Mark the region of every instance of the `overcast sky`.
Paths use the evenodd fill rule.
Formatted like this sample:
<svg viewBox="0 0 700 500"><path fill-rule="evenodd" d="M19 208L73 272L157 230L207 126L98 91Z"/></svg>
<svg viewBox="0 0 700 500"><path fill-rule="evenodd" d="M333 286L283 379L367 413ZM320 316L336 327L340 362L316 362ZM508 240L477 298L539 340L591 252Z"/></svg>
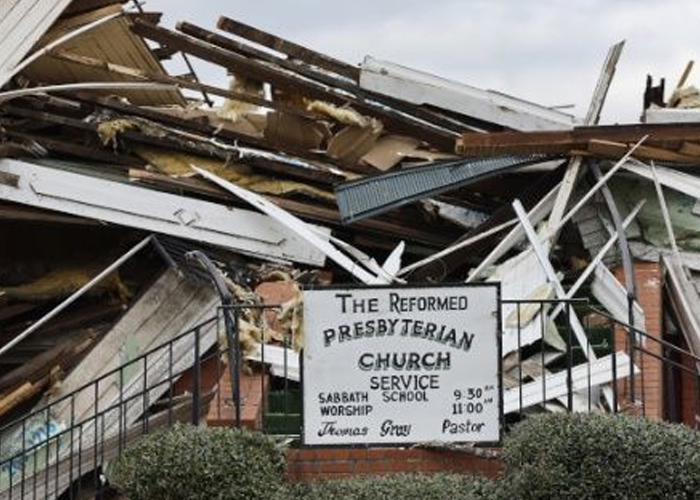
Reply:
<svg viewBox="0 0 700 500"><path fill-rule="evenodd" d="M432 0L295 0L147 0L146 10L165 12L164 24L171 28L178 20L186 20L213 30L220 14L231 17L354 64L360 63L366 54L482 88L493 89L549 106L575 104L574 114L584 116L608 47L624 38L626 45L603 112L602 121L608 123L636 121L641 111L646 74L667 78L667 93L674 87L688 60L696 58L700 45L700 2L689 0ZM217 85L225 85L225 74L217 70L201 68L204 78ZM691 74L690 83L700 82L700 66Z"/></svg>

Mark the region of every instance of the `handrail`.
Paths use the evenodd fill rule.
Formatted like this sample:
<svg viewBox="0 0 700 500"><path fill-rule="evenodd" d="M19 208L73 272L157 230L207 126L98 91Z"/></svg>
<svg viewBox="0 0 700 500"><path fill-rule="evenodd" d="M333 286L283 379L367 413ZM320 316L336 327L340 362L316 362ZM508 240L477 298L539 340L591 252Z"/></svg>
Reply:
<svg viewBox="0 0 700 500"><path fill-rule="evenodd" d="M130 361L116 368L111 370L97 378L90 381L71 392L56 399L36 410L32 412L14 420L0 428L0 437L3 432L20 424L54 407L81 392L116 374L123 372L124 369L138 362L142 362L147 357L172 345L198 330L218 321L218 316L214 316L202 322L190 329L180 334L164 343L149 350Z"/></svg>
<svg viewBox="0 0 700 500"><path fill-rule="evenodd" d="M587 305L591 302L586 298L569 298L567 299L502 299L501 302L503 304L561 304L559 303L568 304L576 304Z"/></svg>
<svg viewBox="0 0 700 500"><path fill-rule="evenodd" d="M51 442L59 438L63 435L71 432L71 429L80 428L94 420L95 421L99 418L111 412L125 407L131 402L142 398L151 391L159 386L173 382L177 378L188 372L190 368L186 368L176 373L171 374L166 379L158 381L153 384L146 387L139 392L135 394L128 396L124 399L94 413L82 420L77 422L73 422L69 428L64 429L53 435L47 436L45 440L34 444L7 458L0 459L0 468L4 465L39 450ZM20 420L28 420L28 418Z"/></svg>
<svg viewBox="0 0 700 500"><path fill-rule="evenodd" d="M689 351L667 341L660 338L655 337L633 325L615 318L609 314L593 306L590 306L590 310L601 316L602 316L623 328L634 331L635 333L644 337L663 346L690 357L696 362L700 364L700 358Z"/></svg>

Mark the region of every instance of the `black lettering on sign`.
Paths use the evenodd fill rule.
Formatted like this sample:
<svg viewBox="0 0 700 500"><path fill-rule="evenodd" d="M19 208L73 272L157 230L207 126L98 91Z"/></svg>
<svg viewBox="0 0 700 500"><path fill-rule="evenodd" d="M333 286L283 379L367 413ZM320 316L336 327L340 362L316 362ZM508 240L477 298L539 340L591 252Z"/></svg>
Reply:
<svg viewBox="0 0 700 500"><path fill-rule="evenodd" d="M476 334L458 330L447 326L408 318L400 319L383 318L363 321L357 321L351 324L343 324L333 328L328 328L323 331L324 346L327 347L334 343L342 343L350 341L376 337L392 336L396 334L424 339L442 344L458 350L470 351Z"/></svg>
<svg viewBox="0 0 700 500"><path fill-rule="evenodd" d="M381 425L380 430L380 436L383 437L389 436L398 437L406 437L410 436L412 425L410 424L399 424L390 419L384 421Z"/></svg>
<svg viewBox="0 0 700 500"><path fill-rule="evenodd" d="M317 433L319 437L330 436L343 437L347 436L351 437L360 436L365 436L369 433L369 428L365 426L363 427L337 427L337 421L324 421Z"/></svg>
<svg viewBox="0 0 700 500"><path fill-rule="evenodd" d="M439 389L439 375L434 374L432 375L390 375L374 376L370 378L370 389L375 390L422 390Z"/></svg>
<svg viewBox="0 0 700 500"><path fill-rule="evenodd" d="M459 311L468 309L468 298L465 296L414 296L402 297L399 293L391 292L389 298L389 306L390 312L400 313L399 314L417 311Z"/></svg>
<svg viewBox="0 0 700 500"><path fill-rule="evenodd" d="M340 299L340 307L343 314L351 313L356 314L361 314L375 312L379 311L379 305L378 298L354 298L351 293L336 293L334 297Z"/></svg>

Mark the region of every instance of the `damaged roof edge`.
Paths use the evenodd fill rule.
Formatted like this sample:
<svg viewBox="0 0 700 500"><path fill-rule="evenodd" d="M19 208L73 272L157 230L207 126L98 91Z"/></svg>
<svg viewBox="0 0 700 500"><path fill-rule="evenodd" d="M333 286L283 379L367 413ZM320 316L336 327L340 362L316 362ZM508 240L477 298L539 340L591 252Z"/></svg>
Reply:
<svg viewBox="0 0 700 500"><path fill-rule="evenodd" d="M579 122L571 115L543 106L500 93L480 89L386 61L377 60L368 55L361 65L360 86L364 89L399 98L418 105L426 104L460 113L487 122L495 123L510 129L526 131L547 130L567 130L572 128Z"/></svg>

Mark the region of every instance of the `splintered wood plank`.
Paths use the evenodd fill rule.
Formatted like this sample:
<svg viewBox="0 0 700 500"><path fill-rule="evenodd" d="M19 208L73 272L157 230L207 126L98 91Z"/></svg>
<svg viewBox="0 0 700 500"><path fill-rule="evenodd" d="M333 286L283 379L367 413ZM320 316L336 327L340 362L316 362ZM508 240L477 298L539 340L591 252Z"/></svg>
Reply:
<svg viewBox="0 0 700 500"><path fill-rule="evenodd" d="M692 156L661 148L644 145L640 145L635 152L634 156L640 159L656 160L657 161L690 164L696 164L700 163L700 156ZM588 144L587 150L596 155L614 159L622 157L629 149L630 145L611 141L601 140L591 140Z"/></svg>
<svg viewBox="0 0 700 500"><path fill-rule="evenodd" d="M217 23L217 28L282 53L310 64L317 66L358 81L360 72L358 68L339 60L297 44L238 21L222 16Z"/></svg>
<svg viewBox="0 0 700 500"><path fill-rule="evenodd" d="M269 83L274 87L289 91L297 94L301 92L307 97L324 100L340 105L351 103L362 113L380 119L383 123L397 132L405 131L410 134L418 134L428 142L444 150L451 150L454 146L454 141L458 134L405 113L397 111L372 99L366 99L354 93L328 85L279 67L262 63L196 38L137 21L132 28L135 33L146 38L172 47L235 72L239 72L250 78Z"/></svg>
<svg viewBox="0 0 700 500"><path fill-rule="evenodd" d="M183 278L173 269L169 269L159 278L111 329L95 347L84 361L62 381L59 395L70 393L79 389L88 381L98 378L101 373L105 373L119 365L120 351L129 336L141 331L141 336L158 334L163 328L159 328L153 333L153 329L159 326L162 319L156 316L165 308L172 312L171 306L182 307L189 301L192 292L185 287Z"/></svg>
<svg viewBox="0 0 700 500"><path fill-rule="evenodd" d="M571 131L539 131L537 132L505 132L483 133L465 133L458 141L456 147L456 153L465 156L485 156L497 154L533 154L537 153L558 154L567 154L573 149L585 145L585 141L576 141Z"/></svg>
<svg viewBox="0 0 700 500"><path fill-rule="evenodd" d="M293 106L244 93L221 88L184 78L171 76L166 74L144 70L136 67L113 63L97 58L82 55L61 49L49 53L50 57L69 63L104 70L124 78L173 84L192 90L202 91L225 98L247 102L263 107L283 111L290 114L294 114L314 119L321 118L321 116Z"/></svg>
<svg viewBox="0 0 700 500"><path fill-rule="evenodd" d="M684 142L678 152L684 155L695 156L700 157L700 144L692 142Z"/></svg>
<svg viewBox="0 0 700 500"><path fill-rule="evenodd" d="M615 72L616 65L621 55L624 44L624 40L610 48L608 53L588 110L585 120L585 125L594 125L598 123L603 105ZM579 174L584 158L580 156L575 156L571 159L564 176L548 222L548 227L556 227L560 222L565 212L572 193L578 180ZM559 234L555 233L552 237L555 241Z"/></svg>

